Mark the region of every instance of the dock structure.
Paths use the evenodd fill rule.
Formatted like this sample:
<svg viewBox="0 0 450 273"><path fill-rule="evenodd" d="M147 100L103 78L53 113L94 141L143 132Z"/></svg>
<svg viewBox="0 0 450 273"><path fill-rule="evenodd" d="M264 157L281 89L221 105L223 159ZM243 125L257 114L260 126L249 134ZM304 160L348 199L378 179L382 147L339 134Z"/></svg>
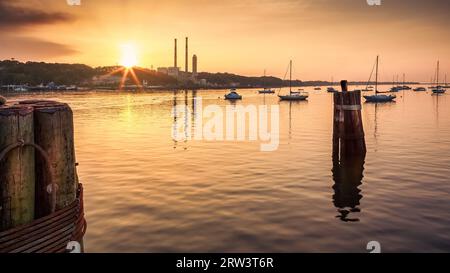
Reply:
<svg viewBox="0 0 450 273"><path fill-rule="evenodd" d="M52 101L29 100L11 103L0 106L0 253L9 252L65 252L68 244L74 242L81 247L86 225L84 218L82 195L82 187L77 178L74 142L73 117L72 111L68 104Z"/></svg>

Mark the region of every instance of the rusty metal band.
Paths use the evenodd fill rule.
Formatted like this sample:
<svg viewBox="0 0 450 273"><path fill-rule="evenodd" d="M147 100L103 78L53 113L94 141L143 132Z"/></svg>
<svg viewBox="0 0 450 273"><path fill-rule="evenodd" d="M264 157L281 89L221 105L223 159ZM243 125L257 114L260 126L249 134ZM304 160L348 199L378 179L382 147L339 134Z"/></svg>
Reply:
<svg viewBox="0 0 450 273"><path fill-rule="evenodd" d="M362 109L362 106L360 105L335 105L335 109L337 110L350 111L358 111Z"/></svg>

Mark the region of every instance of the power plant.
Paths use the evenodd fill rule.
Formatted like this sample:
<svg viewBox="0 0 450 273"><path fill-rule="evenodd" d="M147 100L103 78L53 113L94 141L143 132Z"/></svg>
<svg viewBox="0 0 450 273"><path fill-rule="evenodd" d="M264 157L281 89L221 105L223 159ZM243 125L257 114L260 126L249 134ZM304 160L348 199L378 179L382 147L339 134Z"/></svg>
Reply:
<svg viewBox="0 0 450 273"><path fill-rule="evenodd" d="M183 73L178 65L178 45L177 43L178 39L174 38L174 60L173 67L158 67L157 71L164 74L180 79L184 79L186 80L190 79L195 80L198 73L198 63L197 56L194 54L192 58L192 73L189 72L189 39L187 36L185 39L185 69Z"/></svg>

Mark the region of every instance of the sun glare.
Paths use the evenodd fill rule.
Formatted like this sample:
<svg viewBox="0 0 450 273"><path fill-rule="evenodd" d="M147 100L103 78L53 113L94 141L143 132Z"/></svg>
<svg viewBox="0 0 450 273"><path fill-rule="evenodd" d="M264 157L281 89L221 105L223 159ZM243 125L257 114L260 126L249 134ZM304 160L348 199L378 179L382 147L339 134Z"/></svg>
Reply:
<svg viewBox="0 0 450 273"><path fill-rule="evenodd" d="M120 64L125 67L127 68L131 68L137 65L137 54L135 46L131 44L126 44L121 46L122 53L121 60Z"/></svg>

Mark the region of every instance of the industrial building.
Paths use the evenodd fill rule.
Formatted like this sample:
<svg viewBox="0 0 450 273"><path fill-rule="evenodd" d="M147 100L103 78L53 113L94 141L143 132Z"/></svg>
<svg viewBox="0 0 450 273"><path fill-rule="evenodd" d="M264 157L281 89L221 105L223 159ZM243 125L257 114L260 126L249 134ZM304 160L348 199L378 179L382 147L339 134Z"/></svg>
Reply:
<svg viewBox="0 0 450 273"><path fill-rule="evenodd" d="M177 39L174 39L174 62L172 67L162 67L156 68L158 72L180 79L191 79L196 80L198 72L198 57L194 54L192 58L192 74L189 70L189 39L187 36L185 39L185 70L181 71L180 67L178 67L178 48Z"/></svg>

